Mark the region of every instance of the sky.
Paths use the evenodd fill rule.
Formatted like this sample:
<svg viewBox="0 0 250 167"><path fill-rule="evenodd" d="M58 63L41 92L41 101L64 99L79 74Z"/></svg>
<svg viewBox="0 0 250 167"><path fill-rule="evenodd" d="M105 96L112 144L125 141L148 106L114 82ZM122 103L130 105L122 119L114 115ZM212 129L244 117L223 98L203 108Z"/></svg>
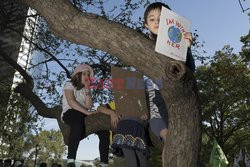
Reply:
<svg viewBox="0 0 250 167"><path fill-rule="evenodd" d="M197 30L199 35L200 41L205 41L205 45L204 48L207 53L206 57L214 55L215 51L221 50L223 46L228 44L234 48L234 52L238 53L241 49L240 37L247 34L249 32L250 28L249 18L246 13L242 13L241 9L239 5L238 0L203 0L166 0L161 2L167 3L173 11L191 20L192 24L192 31ZM99 141L97 135L91 135L86 139L82 140L78 149L77 159L82 160L88 160L93 159L99 157L98 145ZM44 129L59 129L56 120L49 119L45 119L45 124ZM144 9L140 9L134 14L137 16L143 16ZM250 0L248 0L242 5L246 7L244 8L250 7ZM113 2L115 1L119 3L118 0L109 0Z"/></svg>

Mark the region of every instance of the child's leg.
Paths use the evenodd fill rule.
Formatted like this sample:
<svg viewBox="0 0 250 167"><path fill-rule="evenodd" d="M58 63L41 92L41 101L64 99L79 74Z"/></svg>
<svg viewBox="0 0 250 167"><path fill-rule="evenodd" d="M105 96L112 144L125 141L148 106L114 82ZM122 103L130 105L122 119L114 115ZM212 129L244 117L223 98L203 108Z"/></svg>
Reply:
<svg viewBox="0 0 250 167"><path fill-rule="evenodd" d="M161 130L160 135L160 136L163 140L165 144L167 136L168 131L166 127L165 129Z"/></svg>
<svg viewBox="0 0 250 167"><path fill-rule="evenodd" d="M126 148L122 148L123 153L125 158L126 166L129 167L140 167L137 161L138 161L137 159L136 152L133 150L128 149Z"/></svg>
<svg viewBox="0 0 250 167"><path fill-rule="evenodd" d="M100 160L102 162L108 164L108 160L109 148L110 141L109 136L110 134L108 130L101 130L103 131L99 131L95 134L97 134L99 138L99 144Z"/></svg>
<svg viewBox="0 0 250 167"><path fill-rule="evenodd" d="M167 128L164 122L161 118L152 118L152 120L151 118L149 122L150 126L150 127L152 131L157 137L165 142L166 141L167 129Z"/></svg>
<svg viewBox="0 0 250 167"><path fill-rule="evenodd" d="M142 167L147 167L147 159L145 155L143 155L143 153L137 150L134 152L136 152L137 158L139 162L139 166Z"/></svg>
<svg viewBox="0 0 250 167"><path fill-rule="evenodd" d="M165 144L168 132L167 128L166 128L162 130L161 129L160 136L162 138L163 140ZM162 161L164 161L164 156L165 158L164 152L163 150L162 153Z"/></svg>
<svg viewBox="0 0 250 167"><path fill-rule="evenodd" d="M76 111L76 110L71 109L65 113L63 117L64 121L70 126L70 132L68 142L68 154L67 158L71 160L74 160L76 157L76 155L79 143L82 138L83 135L84 137L85 131L85 126L84 122L85 114L81 113L80 111Z"/></svg>

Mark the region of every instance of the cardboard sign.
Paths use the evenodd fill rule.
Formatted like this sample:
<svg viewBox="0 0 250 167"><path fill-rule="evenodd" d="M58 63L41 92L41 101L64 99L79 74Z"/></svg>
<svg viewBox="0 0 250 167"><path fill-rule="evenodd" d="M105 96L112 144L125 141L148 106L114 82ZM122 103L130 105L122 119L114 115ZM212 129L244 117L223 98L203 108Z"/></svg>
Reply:
<svg viewBox="0 0 250 167"><path fill-rule="evenodd" d="M136 72L133 72L116 67L111 66L111 73L112 77L113 85L114 100L116 105L116 110L118 114L127 117L131 117L140 118L144 113L148 114L147 104L146 103L145 84L142 75Z"/></svg>
<svg viewBox="0 0 250 167"><path fill-rule="evenodd" d="M185 61L186 61L187 49L187 44L183 34L186 32L190 32L189 30L191 25L190 21L183 17L178 15L172 11L164 7L162 7L159 26L157 38L155 51L162 54L167 56L176 60Z"/></svg>

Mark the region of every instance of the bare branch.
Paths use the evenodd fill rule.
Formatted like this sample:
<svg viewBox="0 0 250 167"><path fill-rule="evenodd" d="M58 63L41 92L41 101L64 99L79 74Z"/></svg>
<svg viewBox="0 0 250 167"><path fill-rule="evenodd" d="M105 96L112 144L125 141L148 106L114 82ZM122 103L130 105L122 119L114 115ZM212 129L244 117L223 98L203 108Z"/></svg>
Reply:
<svg viewBox="0 0 250 167"><path fill-rule="evenodd" d="M32 44L38 49L41 51L42 51L49 55L54 61L60 65L62 69L66 72L68 78L71 78L70 74L66 67L52 54L47 50L41 47L35 43L31 40L26 37L27 36L22 35L22 33L18 32L18 31L11 27L5 27L13 31L24 38L24 39L28 41Z"/></svg>
<svg viewBox="0 0 250 167"><path fill-rule="evenodd" d="M238 1L243 13L248 10L250 10L250 7L245 9L244 8L241 2L241 0L238 0Z"/></svg>

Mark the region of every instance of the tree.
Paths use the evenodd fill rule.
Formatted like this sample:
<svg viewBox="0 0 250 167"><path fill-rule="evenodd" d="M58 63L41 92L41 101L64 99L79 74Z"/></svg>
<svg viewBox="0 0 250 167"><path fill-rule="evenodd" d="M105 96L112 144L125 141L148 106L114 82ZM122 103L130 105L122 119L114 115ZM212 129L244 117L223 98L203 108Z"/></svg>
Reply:
<svg viewBox="0 0 250 167"><path fill-rule="evenodd" d="M244 63L249 67L250 55L250 31L249 34L245 36L242 36L241 39L242 44L243 42L242 51L240 53L241 58Z"/></svg>
<svg viewBox="0 0 250 167"><path fill-rule="evenodd" d="M37 162L45 162L48 164L55 162L56 163L62 164L62 159L65 154L66 150L66 147L63 141L63 139L60 131L52 130L46 131L48 130L42 130L44 131L40 131L37 135L31 135L30 138L31 138L29 147L28 145L27 147L29 148L26 153L28 155L27 159L27 163L31 165L33 165L36 152L37 150Z"/></svg>
<svg viewBox="0 0 250 167"><path fill-rule="evenodd" d="M22 17L22 14L27 14L27 7L26 9L16 5L12 5L4 0L0 2L0 32L1 36L0 43L0 56L0 77L1 81L0 88L0 94L1 98L0 107L0 155L1 158L21 158L23 154L26 150L25 146L28 141L27 136L33 131L38 131L39 127L37 124L37 113L28 108L30 107L28 102L17 94L13 92L13 78L15 70L9 66L11 65L15 66L17 57L13 56L17 54L20 48L18 41L22 40L20 36L16 36L10 33L4 33L8 31L4 28L10 24L18 30L23 31L23 25L25 21L24 17ZM3 55L3 50L8 54ZM16 24L12 24L15 19ZM30 80L26 78L28 82ZM16 68L18 71L19 67ZM6 63L8 61L9 65ZM31 86L33 84L30 82ZM4 59L1 57L4 56ZM9 37L9 39L5 38Z"/></svg>
<svg viewBox="0 0 250 167"><path fill-rule="evenodd" d="M164 83L164 87L162 93L169 109L170 123L170 128L169 139L164 148L164 166L197 166L200 141L199 118L199 112L197 98L196 84L193 76L191 72L183 63L167 58L155 53L153 47L153 42L145 38L142 34L115 22L109 21L105 18L97 15L82 12L74 7L69 1L64 0L59 3L58 1L28 1L23 0L22 2L36 9L46 20L53 34L60 38L65 39L78 44L83 44L101 50L105 51L112 55L114 55L127 64L131 65L141 72L148 75L152 78L158 77L163 79ZM21 93L25 97L30 100L37 110L39 115L50 118L56 118L63 133L65 142L68 134L69 128L60 122L60 117L61 107L57 106L49 108L33 93L30 86L24 83L19 85L16 91ZM92 133L100 129L100 125L106 125L105 129L110 129L110 121L108 116L98 114L87 117L86 121L87 125L87 134ZM88 126L90 124L96 126Z"/></svg>
<svg viewBox="0 0 250 167"><path fill-rule="evenodd" d="M248 48L249 44L249 34L241 38L243 44L242 51L238 54L232 53L233 49L226 45L221 51L217 51L208 64L199 67L196 74L198 86L200 91L203 127L204 132L203 137L203 143L204 143L202 151L203 155L202 158L204 162L208 162L211 149L212 148L213 140L216 139L228 158L232 165L235 156L241 148L246 148L250 149L250 114L249 110L250 106L249 98L250 92L250 81L249 58L250 49Z"/></svg>
<svg viewBox="0 0 250 167"><path fill-rule="evenodd" d="M0 86L1 88L1 97L2 95L0 106L1 115L0 122L0 151L1 149L0 156L3 158L21 158L24 152L27 151L25 145L29 142L26 137L33 131L38 131L39 127L36 122L37 122L37 114L28 110L29 104L23 99L15 93L10 94L9 87L7 87L2 82ZM9 96L11 98L5 98Z"/></svg>

